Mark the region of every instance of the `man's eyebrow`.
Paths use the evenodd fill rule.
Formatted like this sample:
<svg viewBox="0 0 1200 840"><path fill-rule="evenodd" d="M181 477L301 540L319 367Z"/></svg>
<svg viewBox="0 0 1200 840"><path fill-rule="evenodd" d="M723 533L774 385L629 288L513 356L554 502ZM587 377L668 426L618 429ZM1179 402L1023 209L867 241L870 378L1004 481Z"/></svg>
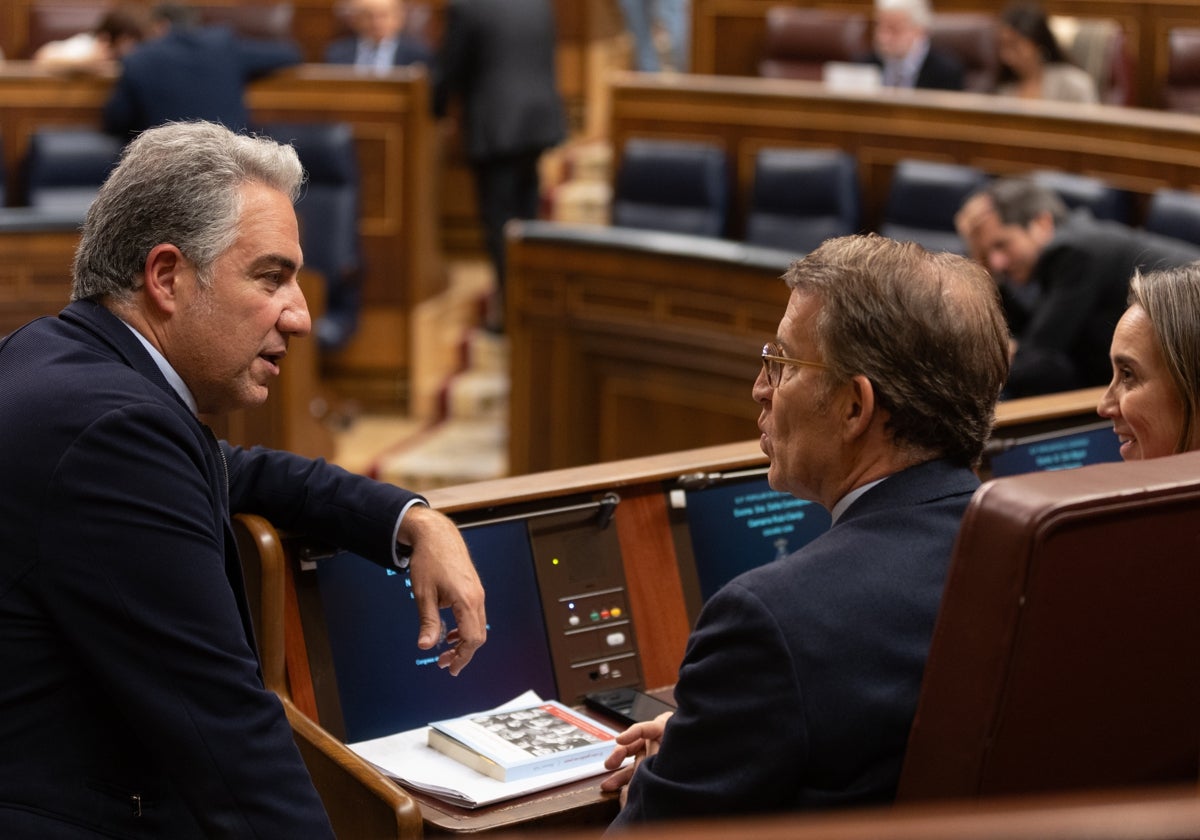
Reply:
<svg viewBox="0 0 1200 840"><path fill-rule="evenodd" d="M251 263L251 270L254 271L271 268L283 268L293 273L297 271L299 267L295 260L280 254L269 254L258 257Z"/></svg>

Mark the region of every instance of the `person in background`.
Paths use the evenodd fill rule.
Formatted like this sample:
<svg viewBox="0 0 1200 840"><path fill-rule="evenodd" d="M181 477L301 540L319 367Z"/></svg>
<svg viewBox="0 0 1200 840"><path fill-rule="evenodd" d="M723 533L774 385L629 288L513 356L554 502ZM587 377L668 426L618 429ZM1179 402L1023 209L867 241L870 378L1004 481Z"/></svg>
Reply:
<svg viewBox="0 0 1200 840"><path fill-rule="evenodd" d="M303 260L293 205L305 176L293 148L198 121L148 129L131 142L87 213L75 257L71 303L58 315L29 322L0 342L0 435L19 444L0 449L0 802L0 824L5 840L114 837L196 838L203 837L324 838L333 836L278 697L264 687L231 516L246 511L362 555L390 570L408 569L420 618L417 645L456 675L486 638L485 594L455 524L412 493L315 460L261 447L246 449L218 441L202 418L262 404L286 360L290 341L307 335L311 320L297 278ZM440 606L452 606L456 625L442 644Z"/></svg>
<svg viewBox="0 0 1200 840"><path fill-rule="evenodd" d="M670 69L680 73L688 70L690 55L690 0L619 0L626 27L633 37L635 69L642 72L658 72L664 68L655 34L657 26L665 38Z"/></svg>
<svg viewBox="0 0 1200 840"><path fill-rule="evenodd" d="M40 66L67 73L103 73L114 69L120 60L142 42L151 33L151 18L145 6L131 3L117 5L105 12L92 30L80 33L63 40L47 42L32 55L32 61Z"/></svg>
<svg viewBox="0 0 1200 840"><path fill-rule="evenodd" d="M432 49L421 40L405 32L406 10L403 0L350 0L345 7L347 20L355 34L334 41L327 47L324 58L327 63L354 65L361 73L380 75L389 72L393 67L415 64L428 64L432 59Z"/></svg>
<svg viewBox="0 0 1200 840"><path fill-rule="evenodd" d="M932 10L927 0L875 0L873 40L874 51L867 59L882 68L882 83L889 87L963 90L965 82L965 69L955 56L932 47L928 33L932 20Z"/></svg>
<svg viewBox="0 0 1200 840"><path fill-rule="evenodd" d="M997 47L1001 67L997 88L998 94L1024 98L1085 103L1099 102L1096 84L1092 76L1069 60L1051 30L1045 13L1036 3L1018 2L1007 5L1000 14Z"/></svg>
<svg viewBox="0 0 1200 840"><path fill-rule="evenodd" d="M979 482L974 472L992 428L996 402L1007 373L1007 331L995 286L981 267L965 258L871 235L831 239L789 268L784 278L792 292L775 337L765 347L752 395L762 408L758 424L771 487L820 504L832 512L833 527L799 551L736 577L706 601L689 639L675 688L676 712L622 732L607 765L614 770L631 754L638 760L601 783L607 791L626 785L626 801L613 830L647 821L841 807L893 800L946 574L961 518Z"/></svg>
<svg viewBox="0 0 1200 840"><path fill-rule="evenodd" d="M505 224L512 219L537 218L540 200L539 160L545 151L566 139L565 115L556 80L556 27L550 0L450 0L446 8L446 29L433 73L433 112L438 119L447 116L451 99L460 98L464 117L460 133L473 175L485 243L497 282L486 324L491 331L503 332L505 273Z"/></svg>
<svg viewBox="0 0 1200 840"><path fill-rule="evenodd" d="M177 3L162 3L154 9L156 33L123 58L120 75L103 108L102 119L104 131L125 138L148 128L177 120L205 120L219 123L235 131L245 130L250 121L243 93L247 82L301 61L300 51L293 42L243 39L224 26L198 26L196 9Z"/></svg>
<svg viewBox="0 0 1200 840"><path fill-rule="evenodd" d="M1027 178L998 178L967 198L955 218L956 227L971 256L986 266L1006 294L1006 309L1013 336L1011 369L1005 394L1011 398L1103 385L1110 378L1106 352L1115 326L1125 307L1129 279L1134 270L1176 266L1200 259L1200 248L1112 221L1095 219L1085 208L1070 212L1055 192ZM1031 287L1036 294L1019 299Z"/></svg>
<svg viewBox="0 0 1200 840"><path fill-rule="evenodd" d="M1129 305L1113 333L1110 356L1113 377L1096 410L1102 417L1111 420L1121 443L1120 454L1124 460L1144 459L1200 449L1200 262L1147 273L1136 272L1130 283Z"/></svg>

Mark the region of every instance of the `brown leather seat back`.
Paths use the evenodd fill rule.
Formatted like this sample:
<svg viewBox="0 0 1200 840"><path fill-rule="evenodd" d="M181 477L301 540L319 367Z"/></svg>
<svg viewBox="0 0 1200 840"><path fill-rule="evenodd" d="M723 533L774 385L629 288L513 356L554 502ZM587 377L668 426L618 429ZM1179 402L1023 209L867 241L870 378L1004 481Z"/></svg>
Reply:
<svg viewBox="0 0 1200 840"><path fill-rule="evenodd" d="M861 12L841 11L785 6L772 6L766 12L766 36L764 53L759 65L759 73L763 77L820 80L825 62L851 62L863 59L869 51L867 16Z"/></svg>
<svg viewBox="0 0 1200 840"><path fill-rule="evenodd" d="M1200 757L1200 452L1135 463L1120 463L997 479L982 486L969 506L956 545L897 796L903 800L1012 794L1197 780Z"/></svg>
<svg viewBox="0 0 1200 840"><path fill-rule="evenodd" d="M966 90L976 92L990 92L995 86L999 68L997 49L997 22L994 14L969 12L942 12L934 15L929 32L931 46L955 57L962 63L964 70L964 86Z"/></svg>

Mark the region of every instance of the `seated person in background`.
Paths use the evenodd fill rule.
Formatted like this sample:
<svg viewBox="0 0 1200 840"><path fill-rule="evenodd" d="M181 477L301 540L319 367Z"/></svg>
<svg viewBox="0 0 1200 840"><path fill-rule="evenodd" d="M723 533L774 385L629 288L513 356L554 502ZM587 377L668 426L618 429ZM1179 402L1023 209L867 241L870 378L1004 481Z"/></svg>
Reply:
<svg viewBox="0 0 1200 840"><path fill-rule="evenodd" d="M246 83L276 70L300 63L303 57L294 43L244 39L225 26L198 26L196 10L180 3L162 3L154 9L155 34L122 58L122 71L102 111L104 131L120 136L131 135L169 121L204 120L219 123L237 132L246 129L249 119L243 95Z"/></svg>
<svg viewBox="0 0 1200 840"><path fill-rule="evenodd" d="M1135 270L1175 266L1200 259L1200 248L1113 222L1098 220L1082 209L1071 213L1056 193L1028 179L1003 177L967 198L954 220L969 254L987 267L1008 298L1005 305L1013 338L1011 370L1004 394L1011 398L1103 385L1111 374L1105 359L1112 332L1125 307L1129 279ZM1014 301L1033 283L1038 293L1028 309Z"/></svg>
<svg viewBox="0 0 1200 840"><path fill-rule="evenodd" d="M876 0L875 7L873 41L874 50L868 60L882 68L883 85L894 87L963 90L965 82L965 71L960 61L954 56L933 48L930 43L929 34L932 12L927 0Z"/></svg>
<svg viewBox="0 0 1200 840"><path fill-rule="evenodd" d="M1036 3L1017 2L1007 6L1001 13L997 45L1000 68L997 93L1025 98L1086 103L1097 103L1099 99L1096 83L1091 75L1068 59L1050 28L1045 14Z"/></svg>
<svg viewBox="0 0 1200 840"><path fill-rule="evenodd" d="M428 45L404 31L406 13L403 0L349 0L345 8L346 18L355 34L330 43L325 53L325 62L336 64L351 64L364 73L384 74L396 66L415 64L428 64L432 59L432 50Z"/></svg>
<svg viewBox="0 0 1200 840"><path fill-rule="evenodd" d="M303 261L293 204L304 174L293 148L205 123L175 123L142 133L129 146L88 211L75 257L71 303L55 318L43 317L13 332L0 345L0 436L22 444L0 448L0 705L0 833L11 838L333 838L278 697L263 684L231 515L245 511L367 556L386 569L409 568L420 619L417 646L428 651L440 642L440 606L452 604L458 625L438 655L438 665L458 674L486 638L483 591L457 527L413 493L290 453L221 443L200 418L263 404L293 339L308 335L311 319L296 277Z"/></svg>
<svg viewBox="0 0 1200 840"><path fill-rule="evenodd" d="M706 602L690 637L675 687L676 712L624 731L608 761L613 770L631 753L639 760L601 783L610 791L628 782L627 799L614 827L647 821L884 803L893 799L916 706L929 644L960 519L979 482L973 470L993 425L995 404L1007 372L1007 331L993 282L979 266L962 257L871 235L831 239L790 267L784 277L792 292L776 337L763 348L763 366L753 387L771 487L818 502L832 512L832 529L794 554L736 577ZM924 363L934 353L939 365Z"/></svg>
<svg viewBox="0 0 1200 840"><path fill-rule="evenodd" d="M1120 454L1124 460L1144 459L1200 449L1200 262L1176 268L1135 274L1130 283L1129 306L1114 331L1110 354L1113 378L1098 406L1098 414L1113 421L1114 431L1121 440Z"/></svg>
<svg viewBox="0 0 1200 840"><path fill-rule="evenodd" d="M81 72L100 73L115 69L117 62L145 39L151 33L151 18L145 6L138 4L120 4L104 13L93 30L62 40L47 42L35 52L31 59L38 65L62 72Z"/></svg>

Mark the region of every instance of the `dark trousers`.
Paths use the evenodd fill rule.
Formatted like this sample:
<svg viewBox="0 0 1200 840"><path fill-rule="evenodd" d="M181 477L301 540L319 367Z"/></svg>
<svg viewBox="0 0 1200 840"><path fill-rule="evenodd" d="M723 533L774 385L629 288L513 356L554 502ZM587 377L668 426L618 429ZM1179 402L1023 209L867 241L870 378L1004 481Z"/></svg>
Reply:
<svg viewBox="0 0 1200 840"><path fill-rule="evenodd" d="M496 290L503 295L505 272L505 247L504 226L511 219L532 219L537 217L539 208L539 190L538 161L542 152L534 151L498 158L472 161L481 223L484 230L485 244L496 275Z"/></svg>

